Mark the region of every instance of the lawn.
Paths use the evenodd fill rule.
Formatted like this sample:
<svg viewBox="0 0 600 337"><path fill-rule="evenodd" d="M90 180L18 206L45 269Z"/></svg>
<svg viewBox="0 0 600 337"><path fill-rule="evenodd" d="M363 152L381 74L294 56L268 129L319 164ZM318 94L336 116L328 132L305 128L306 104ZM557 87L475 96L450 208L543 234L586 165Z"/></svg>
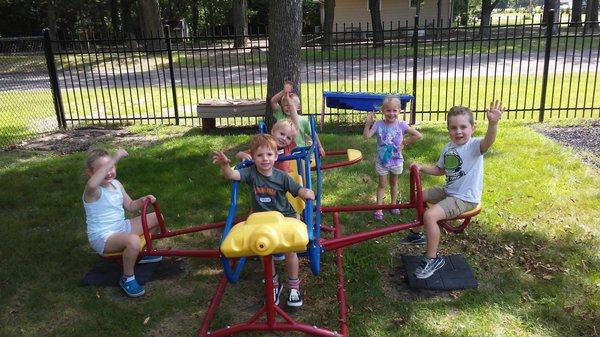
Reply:
<svg viewBox="0 0 600 337"><path fill-rule="evenodd" d="M463 235L443 235L441 246L443 254L464 254L474 271L480 287L464 291L430 292L409 290L403 277L400 254L421 254L421 248L398 245L399 233L351 246L344 251L351 336L415 336L419 335L468 336L578 336L598 334L597 322L600 318L600 235L600 177L597 169L583 162L578 153L534 132L531 123L502 121L496 143L486 157L483 211ZM0 230L4 242L0 247L0 336L195 336L222 269L218 261L184 258L185 271L177 276L147 283L147 296L134 300L126 298L117 287L81 287L80 279L98 259L87 244L81 197L85 180L82 152L65 155L29 152L0 152L0 180L4 183L0 196L0 216L5 220ZM119 177L133 197L153 192L160 202L168 224L174 229L225 219L229 200L229 186L209 159L212 151L223 148L230 154L247 146L248 132L226 131L206 135L195 129L174 132L171 127L133 127L131 131L159 137L157 143L127 146L130 155L119 164ZM346 129L326 129L320 136L327 149L355 148L362 151L365 159L354 166L323 172L323 205L373 203L376 185L373 168L374 140L363 141L359 128ZM338 330L334 254L326 253L322 260L322 275L313 277L303 261L301 275L306 305L295 311L283 308L302 321ZM228 288L213 328L241 321L261 304L261 267L250 261L245 268L241 282ZM433 163L447 138L443 124L429 122L417 125L425 138L404 151L407 160ZM219 232L169 239L164 245L181 248L216 248ZM340 216L346 232L359 232L395 221L387 214L383 224L373 222L371 212ZM241 211L249 207L248 189L243 188L240 197ZM408 179L404 174L399 181L403 196L407 195ZM443 182L437 177L423 177L426 186ZM401 216L402 222L414 218L414 212L406 211ZM477 135L482 135L486 125L479 126Z"/></svg>

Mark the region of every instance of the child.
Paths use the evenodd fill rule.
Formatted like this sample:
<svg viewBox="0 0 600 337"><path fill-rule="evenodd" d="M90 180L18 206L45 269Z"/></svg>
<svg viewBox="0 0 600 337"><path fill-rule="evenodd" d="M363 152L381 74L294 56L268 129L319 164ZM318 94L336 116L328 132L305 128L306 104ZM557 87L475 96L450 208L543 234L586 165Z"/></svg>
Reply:
<svg viewBox="0 0 600 337"><path fill-rule="evenodd" d="M388 178L390 183L391 203L396 205L398 194L397 181L398 175L402 173L403 169L403 157L401 152L404 147L422 138L422 136L418 131L411 127L404 121L398 121L398 114L400 111L400 100L395 96L387 96L382 103L381 111L384 115L384 120L373 123L374 117L374 113L369 113L367 116L363 133L365 140L377 133L377 155L375 169L379 177L377 192L377 205L382 205ZM383 213L381 209L374 212L374 218L379 221L383 220ZM398 216L400 209L392 209L391 213ZM408 133L411 137L405 138L404 133Z"/></svg>
<svg viewBox="0 0 600 337"><path fill-rule="evenodd" d="M296 147L294 140L298 132L295 124L288 118L277 121L273 126L271 132L271 136L275 139L277 146L277 158L290 155L292 150ZM274 164L274 167L287 173L290 173L290 161L279 161ZM249 150L247 151L241 151L236 154L236 158L240 160L253 160Z"/></svg>
<svg viewBox="0 0 600 337"><path fill-rule="evenodd" d="M145 198L149 198L153 202L157 199L152 195L147 195L136 200L132 200L116 177L116 164L123 157L129 154L121 148L112 156L105 150L99 148L89 151L86 163L86 173L89 179L86 185L82 199L86 214L87 232L88 240L93 249L100 254L118 252L123 252L123 276L118 283L129 297L138 297L144 295L145 291L137 282L134 275L134 268L140 249L139 237L143 232L140 216L130 219L125 219L125 209L131 213L140 209ZM158 221L154 212L148 215L148 225L151 232L156 232ZM151 263L161 261L162 256L146 256L138 263Z"/></svg>
<svg viewBox="0 0 600 337"><path fill-rule="evenodd" d="M287 118L291 119L298 129L298 133L295 139L296 146L302 147L307 146L306 137L311 137L311 130L310 123L308 119L298 115L298 111L300 104L300 100L298 96L292 92L293 86L293 82L285 80L283 89L271 98L271 104L273 112L273 117L277 120L281 120ZM321 157L325 157L325 151L317 135L316 139L319 153Z"/></svg>
<svg viewBox="0 0 600 337"><path fill-rule="evenodd" d="M230 161L223 152L216 152L213 156L213 163L218 164L226 178L247 183L252 189L252 207L254 212L269 211L278 211L287 217L296 217L296 213L288 201L285 194L289 191L292 195L307 199L314 200L315 196L312 190L304 188L295 182L283 171L274 168L274 164L277 158L277 144L271 135L259 134L253 137L250 144L250 152L255 165L235 171L229 166ZM288 284L290 291L287 304L294 307L300 307L303 303L299 287L299 263L296 253L286 253L286 262L288 273ZM273 277L274 288L274 301L277 306L283 286L279 283L277 273Z"/></svg>
<svg viewBox="0 0 600 337"><path fill-rule="evenodd" d="M488 128L484 138L472 138L475 128L472 111L468 108L460 106L455 106L448 111L447 125L451 142L447 143L443 149L436 166L423 166L416 164L419 171L432 175L446 175L446 183L444 187L435 187L428 189L424 192L424 200L437 203L426 210L423 218L427 236L427 248L425 257L415 272L415 276L422 279L430 277L434 272L442 267L446 261L437 253L440 239L440 231L437 222L444 219L451 218L475 208L481 201L483 182L483 155L495 141L499 121L503 113L502 103L497 100L491 103L487 113L488 123Z"/></svg>

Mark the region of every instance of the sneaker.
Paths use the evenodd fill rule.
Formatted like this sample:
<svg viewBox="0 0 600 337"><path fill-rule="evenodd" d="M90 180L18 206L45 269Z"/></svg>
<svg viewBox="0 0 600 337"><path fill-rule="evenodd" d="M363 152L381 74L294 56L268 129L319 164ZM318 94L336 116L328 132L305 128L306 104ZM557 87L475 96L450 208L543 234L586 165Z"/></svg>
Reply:
<svg viewBox="0 0 600 337"><path fill-rule="evenodd" d="M382 210L378 210L374 212L374 219L377 221L382 221L383 219L383 214Z"/></svg>
<svg viewBox="0 0 600 337"><path fill-rule="evenodd" d="M285 254L281 253L277 253L279 254L273 254L273 260L278 261L284 261L285 259Z"/></svg>
<svg viewBox="0 0 600 337"><path fill-rule="evenodd" d="M141 296L145 294L145 289L141 286L139 285L135 279L131 280L132 281L125 282L123 278L122 277L119 281L120 286L129 297L137 297Z"/></svg>
<svg viewBox="0 0 600 337"><path fill-rule="evenodd" d="M427 242L426 236L422 232L418 232L416 233L412 231L409 230L409 233L403 238L400 241L401 244L410 244L421 245L425 245Z"/></svg>
<svg viewBox="0 0 600 337"><path fill-rule="evenodd" d="M283 289L283 284L280 283L277 287L274 287L274 303L275 305L279 305L279 304L281 293Z"/></svg>
<svg viewBox="0 0 600 337"><path fill-rule="evenodd" d="M162 256L157 256L145 255L147 256L143 256L138 262L138 264L155 263L162 261Z"/></svg>
<svg viewBox="0 0 600 337"><path fill-rule="evenodd" d="M288 298L287 303L288 306L295 307L299 307L303 305L303 301L302 299L301 292L297 289L290 289Z"/></svg>
<svg viewBox="0 0 600 337"><path fill-rule="evenodd" d="M400 215L400 209L391 209L390 212L391 214L396 215Z"/></svg>
<svg viewBox="0 0 600 337"><path fill-rule="evenodd" d="M416 269L414 273L415 276L420 279L424 279L430 277L436 271L444 266L445 262L444 258L439 255L432 259L424 257L420 265Z"/></svg>

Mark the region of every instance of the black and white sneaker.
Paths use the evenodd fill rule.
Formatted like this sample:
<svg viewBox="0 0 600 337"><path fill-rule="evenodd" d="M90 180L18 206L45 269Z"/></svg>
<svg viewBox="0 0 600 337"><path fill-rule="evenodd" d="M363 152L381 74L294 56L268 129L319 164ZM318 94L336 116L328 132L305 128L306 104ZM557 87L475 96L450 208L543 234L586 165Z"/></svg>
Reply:
<svg viewBox="0 0 600 337"><path fill-rule="evenodd" d="M303 301L302 299L301 292L297 289L290 289L288 298L287 303L288 306L295 307L299 307L303 305Z"/></svg>
<svg viewBox="0 0 600 337"><path fill-rule="evenodd" d="M407 244L424 245L427 243L426 236L421 232L414 232L409 230L409 233L403 238L400 241L401 244Z"/></svg>
<svg viewBox="0 0 600 337"><path fill-rule="evenodd" d="M444 266L445 262L444 258L439 255L432 259L424 257L420 265L416 269L414 273L415 276L420 279L424 279L432 276L434 272L438 270Z"/></svg>
<svg viewBox="0 0 600 337"><path fill-rule="evenodd" d="M274 287L274 303L275 305L279 305L279 304L281 293L283 289L283 284L280 283L277 287Z"/></svg>

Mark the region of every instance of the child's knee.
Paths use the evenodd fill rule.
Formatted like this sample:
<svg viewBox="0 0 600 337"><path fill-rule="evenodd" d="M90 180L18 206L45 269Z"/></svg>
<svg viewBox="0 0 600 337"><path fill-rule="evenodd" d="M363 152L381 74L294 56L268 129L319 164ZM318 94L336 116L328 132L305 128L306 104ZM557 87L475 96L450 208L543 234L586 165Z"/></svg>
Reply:
<svg viewBox="0 0 600 337"><path fill-rule="evenodd" d="M132 235L128 235L126 241L126 248L130 249L139 250L140 248L140 241L139 236L138 236L134 234L130 234Z"/></svg>

